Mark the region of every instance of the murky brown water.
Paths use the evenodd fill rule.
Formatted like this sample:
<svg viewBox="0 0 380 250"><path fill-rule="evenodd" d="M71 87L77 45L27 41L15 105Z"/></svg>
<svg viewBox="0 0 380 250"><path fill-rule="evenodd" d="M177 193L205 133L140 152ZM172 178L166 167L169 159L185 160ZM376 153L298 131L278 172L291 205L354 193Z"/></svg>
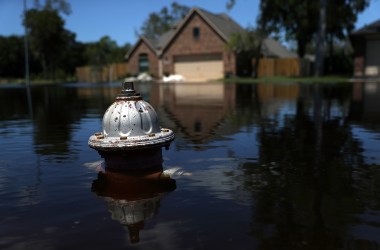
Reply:
<svg viewBox="0 0 380 250"><path fill-rule="evenodd" d="M380 83L321 84L254 84L186 83L161 85L160 84L136 84L136 89L157 111L161 125L172 129L177 135L169 150L163 152L164 162L162 170L171 177L157 182L142 182L131 176L118 176L106 171L98 153L87 145L88 137L100 129L102 116L120 90L119 84L107 85L74 84L32 87L32 121L24 88L0 86L0 249L273 249L379 249L380 243Z"/></svg>

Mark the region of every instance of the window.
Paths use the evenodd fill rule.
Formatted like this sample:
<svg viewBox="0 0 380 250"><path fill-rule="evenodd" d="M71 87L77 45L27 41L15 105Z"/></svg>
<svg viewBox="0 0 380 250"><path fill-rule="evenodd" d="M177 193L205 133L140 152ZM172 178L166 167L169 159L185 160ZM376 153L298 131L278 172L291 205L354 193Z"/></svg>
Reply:
<svg viewBox="0 0 380 250"><path fill-rule="evenodd" d="M200 31L199 27L194 27L193 30L193 37L194 39L198 39L200 36Z"/></svg>
<svg viewBox="0 0 380 250"><path fill-rule="evenodd" d="M144 72L148 72L149 70L149 64L148 55L145 53L139 55L139 59L138 63L139 71L140 73Z"/></svg>
<svg viewBox="0 0 380 250"><path fill-rule="evenodd" d="M196 120L194 124L194 131L197 132L202 132L202 125L201 121L197 120Z"/></svg>

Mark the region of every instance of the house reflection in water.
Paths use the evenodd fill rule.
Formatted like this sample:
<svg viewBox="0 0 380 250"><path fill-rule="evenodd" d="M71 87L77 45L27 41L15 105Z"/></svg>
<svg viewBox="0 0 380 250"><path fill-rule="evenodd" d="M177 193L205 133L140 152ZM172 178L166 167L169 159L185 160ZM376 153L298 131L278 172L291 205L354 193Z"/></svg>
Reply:
<svg viewBox="0 0 380 250"><path fill-rule="evenodd" d="M199 145L209 142L212 138L224 136L237 132L244 123L249 122L246 118L245 109L237 106L252 105L256 107L254 116L267 116L274 115L280 112L284 107L288 109L291 104L295 109L296 102L300 95L300 89L299 85L289 84L290 85L258 84L251 85L228 84L208 82L198 83L153 84L147 89L142 89L145 85L139 85L139 92L143 95L149 95L149 102L155 107L162 107L159 114L160 120L164 122L169 127L180 129L180 134L191 140L194 144ZM226 126L225 122L232 123Z"/></svg>
<svg viewBox="0 0 380 250"><path fill-rule="evenodd" d="M359 82L354 82L353 87L352 106L350 116L353 121L361 121L365 120L368 124L364 125L371 126L373 124L379 124L380 120L379 106L380 106L380 82L369 82L365 83Z"/></svg>
<svg viewBox="0 0 380 250"><path fill-rule="evenodd" d="M222 122L228 112L234 109L235 101L235 85L231 84L211 83L207 83L187 84L182 84L168 85L161 89L160 97L161 103L165 110L174 121L177 127L181 129L183 134L191 139L195 144L204 143L214 132Z"/></svg>
<svg viewBox="0 0 380 250"><path fill-rule="evenodd" d="M97 179L93 181L92 190L99 196L104 198L108 205L108 209L112 216L112 219L116 220L128 228L130 241L132 243L136 243L140 241L139 234L140 230L144 228L144 224L145 220L150 219L156 215L161 201L166 193L173 191L176 187L175 180L164 174L162 167L158 167L145 173L127 172L115 172L108 169L104 172L99 172Z"/></svg>

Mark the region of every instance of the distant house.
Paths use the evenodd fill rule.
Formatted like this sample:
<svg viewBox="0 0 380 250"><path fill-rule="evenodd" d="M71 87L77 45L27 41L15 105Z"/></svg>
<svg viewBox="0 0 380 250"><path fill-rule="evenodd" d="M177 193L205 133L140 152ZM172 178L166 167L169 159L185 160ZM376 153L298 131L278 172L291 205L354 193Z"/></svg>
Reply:
<svg viewBox="0 0 380 250"><path fill-rule="evenodd" d="M183 76L186 80L193 81L201 81L213 79L219 79L229 75L241 75L248 72L251 68L250 61L242 55L237 54L228 49L226 46L232 34L245 31L244 29L226 14L214 14L202 9L196 8L192 8L189 13L170 30L156 40L145 37L141 37L130 51L126 55L129 73L136 74L144 72L148 72L154 76L160 78L166 74L178 74ZM263 47L265 51L264 55L282 55L285 53L276 40L268 40ZM271 51L274 46L277 51Z"/></svg>
<svg viewBox="0 0 380 250"><path fill-rule="evenodd" d="M284 46L277 41L273 39L269 38L267 38L263 40L261 52L262 57L269 58L298 58L298 55L295 53L290 51Z"/></svg>
<svg viewBox="0 0 380 250"><path fill-rule="evenodd" d="M380 19L355 31L350 34L350 38L352 45L354 49L354 76L361 77L376 77L380 76Z"/></svg>
<svg viewBox="0 0 380 250"><path fill-rule="evenodd" d="M285 46L281 45L278 41L270 38L263 39L260 58L258 67L256 72L258 77L288 76L306 76L310 74L310 60L304 59L299 58L297 54L288 50ZM254 65L256 60L254 58L252 61Z"/></svg>

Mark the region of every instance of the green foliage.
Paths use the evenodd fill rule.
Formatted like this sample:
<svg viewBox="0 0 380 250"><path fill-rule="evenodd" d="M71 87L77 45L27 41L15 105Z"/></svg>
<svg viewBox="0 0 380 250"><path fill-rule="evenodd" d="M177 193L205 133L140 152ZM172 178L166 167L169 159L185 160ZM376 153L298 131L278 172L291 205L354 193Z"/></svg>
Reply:
<svg viewBox="0 0 380 250"><path fill-rule="evenodd" d="M173 2L170 7L164 7L158 12L154 12L150 13L148 18L143 24L140 31L139 36L143 35L152 38L157 38L161 35L169 30L174 23L180 20L189 12L190 8L186 6L182 6L175 2Z"/></svg>
<svg viewBox="0 0 380 250"><path fill-rule="evenodd" d="M324 62L325 67L324 71L328 74L348 75L352 76L353 72L353 50L347 38L346 40L337 42L333 43L335 44L330 45L329 52L324 54L328 55L325 58L325 64Z"/></svg>
<svg viewBox="0 0 380 250"><path fill-rule="evenodd" d="M65 51L58 62L57 63L57 68L62 71L61 72L62 75L71 76L75 74L76 67L84 65L86 63L85 50L85 46L84 44L77 41L76 40L76 36L75 34L71 32L67 32L67 38L64 45L64 51Z"/></svg>
<svg viewBox="0 0 380 250"><path fill-rule="evenodd" d="M369 0L335 0L333 1L327 1L327 22L326 24L327 34L336 38L342 41L347 38L347 34L355 28L355 24L357 20L357 15L365 10L365 9L369 4Z"/></svg>
<svg viewBox="0 0 380 250"><path fill-rule="evenodd" d="M260 57L262 44L264 33L262 30L250 28L246 28L244 32L236 33L232 34L229 41L227 45L228 49L235 52L237 56L238 66L238 70L237 74L242 75L252 75L257 76L258 63L252 64L252 59L255 59L256 62L258 62Z"/></svg>
<svg viewBox="0 0 380 250"><path fill-rule="evenodd" d="M0 77L19 77L23 75L24 69L24 42L23 38L18 36L14 36L6 37L0 36Z"/></svg>
<svg viewBox="0 0 380 250"><path fill-rule="evenodd" d="M53 79L60 75L74 75L76 67L90 64L98 66L107 65L111 63L123 61L127 47L119 48L116 43L107 36L102 37L98 42L90 43L77 43L75 34L69 31L64 28L64 21L59 14L60 11L66 14L70 13L69 5L64 0L46 0L43 6L36 0L35 8L28 10L24 19L24 24L27 24L29 41L31 53L39 62L43 70L42 75L43 79Z"/></svg>
<svg viewBox="0 0 380 250"><path fill-rule="evenodd" d="M271 32L277 33L284 32L287 40L295 40L297 43L297 52L300 57L304 56L306 47L309 43L313 42L318 28L319 13L320 9L319 1L313 0L261 0L260 7L261 13L259 19L259 24L265 27ZM358 14L364 10L368 6L369 0L339 0L335 1L327 1L326 34L342 40L354 27Z"/></svg>
<svg viewBox="0 0 380 250"><path fill-rule="evenodd" d="M28 38L31 52L41 64L43 71L43 75L45 79L50 78L50 79L54 78L54 71L59 61L66 52L66 44L73 37L70 32L64 29L64 22L56 10L42 9L43 10L33 9L28 10L24 19L24 23L27 27L28 31Z"/></svg>
<svg viewBox="0 0 380 250"><path fill-rule="evenodd" d="M298 41L297 42L298 55L302 58L305 52L305 47L312 39L317 30L318 20L318 1L312 0L292 0L288 1L280 0L261 0L260 7L261 12L259 20L269 31L277 33L285 30L286 39Z"/></svg>
<svg viewBox="0 0 380 250"><path fill-rule="evenodd" d="M32 78L45 79L66 79L73 76L77 67L91 64L97 66L101 66L124 61L124 57L126 53L132 46L128 43L120 47L110 37L106 36L102 37L99 41L91 43L83 43L76 41L76 37L75 33L65 29L63 20L59 13L69 14L71 10L66 1L62 0L50 0L40 1L36 0L34 8L28 10L26 14L23 18L24 25L27 25L29 49L29 59L30 71ZM0 36L0 78L24 78L25 67L24 36L14 36L4 37Z"/></svg>
<svg viewBox="0 0 380 250"><path fill-rule="evenodd" d="M239 33L235 33L231 36L228 44L227 45L229 49L238 53L243 53L247 54L250 58L252 58L258 53L260 53L260 38L259 33L258 31L251 28L247 28L244 32Z"/></svg>
<svg viewBox="0 0 380 250"><path fill-rule="evenodd" d="M25 59L24 36L13 36L8 37L0 36L0 78L24 78L25 68ZM29 59L30 71L31 75L38 75L41 71L41 67L37 60L33 55L29 55Z"/></svg>
<svg viewBox="0 0 380 250"><path fill-rule="evenodd" d="M84 44L85 48L85 52L86 64L97 66L101 66L108 65L112 63L123 62L126 52L130 49L131 45L128 43L121 47L118 47L117 43L108 36L103 36L99 41L92 43L88 43Z"/></svg>
<svg viewBox="0 0 380 250"><path fill-rule="evenodd" d="M69 3L64 0L45 0L43 6L40 1L41 0L34 0L34 3L35 9L41 10L43 9L50 10L54 10L58 12L62 12L67 15L69 15L71 12L71 7Z"/></svg>

